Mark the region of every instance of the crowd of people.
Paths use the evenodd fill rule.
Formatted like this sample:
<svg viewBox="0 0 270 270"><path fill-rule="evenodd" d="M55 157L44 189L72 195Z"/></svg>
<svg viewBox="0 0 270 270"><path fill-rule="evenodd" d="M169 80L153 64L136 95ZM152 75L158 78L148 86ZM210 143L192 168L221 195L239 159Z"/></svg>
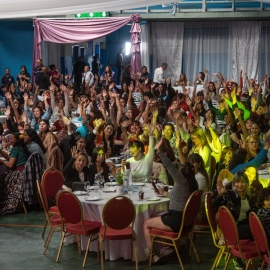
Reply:
<svg viewBox="0 0 270 270"><path fill-rule="evenodd" d="M268 188L263 189L258 176L258 168L267 165L270 135L270 87L267 75L259 83L240 71L239 81L226 80L220 72L212 74L206 69L200 73L194 82L188 82L186 74L181 74L176 82L166 76L167 62L155 69L153 76L148 72L147 67L143 66L141 72L133 73L130 65L118 69L118 74L122 71L121 78L116 77L111 67L107 65L100 77L96 71L91 73L90 68L80 57L76 67L82 72L62 76L55 65L50 65L49 69L42 64L42 59L38 59L32 80L25 66L21 66L21 71L15 81L8 68L2 80L0 95L0 101L6 116L6 123L0 126L2 144L0 164L7 167L8 171L0 176L0 213L5 214L20 211L23 200L24 170L28 159L35 153L39 153L42 170L52 166L63 172L65 179L63 188L72 189L72 182L89 181L93 186L95 175L101 174L107 182L110 174L115 176L117 172L115 165L109 158L122 155L130 164L133 182L150 181L153 177L164 184L174 186L171 192L158 191L170 198L169 213L149 220L143 225L148 248L151 249L150 228L156 228L177 232L181 224L181 215L188 197L193 191L212 192L214 210L223 205L234 204L231 208L240 233L240 239L252 239L248 219L248 211L256 211L263 221L269 238L270 234L269 224L270 192ZM231 175L232 182L218 180L219 173L225 170ZM243 262L238 259L234 261L237 269L243 269ZM152 254L154 263L159 260L159 255ZM121 85L115 83L121 79ZM79 119L74 124L74 118Z"/></svg>

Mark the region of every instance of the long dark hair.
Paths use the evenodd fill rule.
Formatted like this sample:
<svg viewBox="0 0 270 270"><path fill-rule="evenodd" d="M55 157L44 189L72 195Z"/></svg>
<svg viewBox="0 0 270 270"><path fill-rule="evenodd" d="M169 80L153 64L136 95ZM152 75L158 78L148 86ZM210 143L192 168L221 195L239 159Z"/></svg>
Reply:
<svg viewBox="0 0 270 270"><path fill-rule="evenodd" d="M209 191L210 189L210 181L209 176L205 168L204 160L203 159L200 155L196 153L193 153L188 156L188 162L189 160L192 164L197 163L199 164L199 172L203 175L206 180L206 184Z"/></svg>
<svg viewBox="0 0 270 270"><path fill-rule="evenodd" d="M266 187L268 188L262 188L259 193L259 195L257 201L257 207L259 208L263 208L264 206L264 200L267 200L270 195L270 187Z"/></svg>
<svg viewBox="0 0 270 270"><path fill-rule="evenodd" d="M180 170L183 175L189 183L190 185L190 192L195 192L193 191L198 190L198 184L195 177L195 169L193 165L189 162L184 162L186 163L183 163Z"/></svg>
<svg viewBox="0 0 270 270"><path fill-rule="evenodd" d="M46 149L43 144L40 138L37 133L34 129L28 128L29 129L25 129L26 134L30 137L32 142L37 143L42 150L42 151L45 155L46 151Z"/></svg>
<svg viewBox="0 0 270 270"><path fill-rule="evenodd" d="M34 112L34 110L37 109L40 111L40 115L38 119L36 116L34 116L37 122L38 120L40 122L41 121L41 117L42 117L44 113L43 108L39 107L41 106L36 106L33 110L33 114Z"/></svg>
<svg viewBox="0 0 270 270"><path fill-rule="evenodd" d="M28 149L25 143L24 142L23 135L18 132L16 132L11 134L15 137L16 141L16 142L13 147L20 147L22 148L24 152L28 159L31 154L28 150Z"/></svg>
<svg viewBox="0 0 270 270"><path fill-rule="evenodd" d="M237 149L235 152L234 152L231 160L228 167L230 171L237 166L237 165L242 164L246 162L247 152L248 151L242 148Z"/></svg>
<svg viewBox="0 0 270 270"><path fill-rule="evenodd" d="M97 147L93 149L91 161L94 165L95 164L99 151L103 151L104 153L104 162L103 160L102 165L103 169L105 165L105 153L104 149L100 147Z"/></svg>
<svg viewBox="0 0 270 270"><path fill-rule="evenodd" d="M109 125L113 127L113 132L109 137L109 142L111 150L111 156L113 156L114 150L114 146L113 142L115 134L114 129L114 125L111 123L107 123L106 125L105 123L104 130L108 125L109 127ZM107 153L108 149L108 147L107 142L105 138L105 134L103 130L102 138L104 145L104 150L105 154Z"/></svg>

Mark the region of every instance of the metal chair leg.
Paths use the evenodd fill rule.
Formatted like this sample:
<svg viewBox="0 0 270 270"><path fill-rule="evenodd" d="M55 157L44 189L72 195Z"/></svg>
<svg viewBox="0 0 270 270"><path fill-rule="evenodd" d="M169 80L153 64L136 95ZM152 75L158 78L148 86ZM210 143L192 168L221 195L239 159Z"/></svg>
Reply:
<svg viewBox="0 0 270 270"><path fill-rule="evenodd" d="M88 240L86 249L84 259L82 268L83 267L84 269L86 262L88 253L91 241L92 236L91 234Z"/></svg>
<svg viewBox="0 0 270 270"><path fill-rule="evenodd" d="M59 260L59 259L61 252L63 244L63 243L65 236L65 232L62 232L62 237L61 238L60 245L57 256L56 261L57 263Z"/></svg>
<svg viewBox="0 0 270 270"><path fill-rule="evenodd" d="M173 241L174 247L179 261L181 269L184 270L184 269L181 258L176 245L175 241Z"/></svg>

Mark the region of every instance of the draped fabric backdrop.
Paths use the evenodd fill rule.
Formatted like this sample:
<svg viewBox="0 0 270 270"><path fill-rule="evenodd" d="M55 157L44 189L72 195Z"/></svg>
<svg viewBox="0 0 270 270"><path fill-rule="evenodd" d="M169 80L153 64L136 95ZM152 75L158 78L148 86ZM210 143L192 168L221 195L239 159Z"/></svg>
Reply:
<svg viewBox="0 0 270 270"><path fill-rule="evenodd" d="M172 82L178 79L181 71L182 61L183 40L184 30L184 23L180 22L151 22L152 37L153 57L153 73L156 68L160 67L162 63L167 62L168 66L167 70L165 72L165 76L172 78Z"/></svg>
<svg viewBox="0 0 270 270"><path fill-rule="evenodd" d="M81 20L74 20L36 19L34 21L34 42L33 65L33 71L35 66L37 59L42 58L41 43L43 41L47 41L57 43L71 43L87 41L95 39L109 34L115 31L128 23L131 19L131 17L113 17L108 18L97 19Z"/></svg>
<svg viewBox="0 0 270 270"><path fill-rule="evenodd" d="M258 80L259 84L262 80L264 75L266 74L270 75L270 60L269 62L270 56L270 22L262 22L261 33L261 39L259 49L260 54L259 57L259 61Z"/></svg>
<svg viewBox="0 0 270 270"><path fill-rule="evenodd" d="M182 72L184 73L192 86L197 77L198 72L202 71L206 68L209 69L210 75L217 72L222 72L226 76L231 77L231 71L230 48L229 32L228 23L223 23L216 22L214 23L185 23L183 47L183 61Z"/></svg>
<svg viewBox="0 0 270 270"><path fill-rule="evenodd" d="M131 69L131 75L132 75L138 72L141 72L141 62L140 43L141 43L140 34L142 30L141 31L140 20L140 15L138 14L133 14L132 17L132 24L130 32L131 34L130 40L131 42Z"/></svg>
<svg viewBox="0 0 270 270"><path fill-rule="evenodd" d="M150 48L150 25L149 23L141 26L142 30L141 35L141 62L142 66L146 66L147 67L149 72L151 72L150 69L150 53L151 55Z"/></svg>
<svg viewBox="0 0 270 270"><path fill-rule="evenodd" d="M257 79L258 74L259 54L259 50L261 30L261 22L250 22L245 21L241 22L232 22L230 26L231 28L232 50L232 78L238 82L239 74L240 70L243 70L243 72L247 73L249 78Z"/></svg>

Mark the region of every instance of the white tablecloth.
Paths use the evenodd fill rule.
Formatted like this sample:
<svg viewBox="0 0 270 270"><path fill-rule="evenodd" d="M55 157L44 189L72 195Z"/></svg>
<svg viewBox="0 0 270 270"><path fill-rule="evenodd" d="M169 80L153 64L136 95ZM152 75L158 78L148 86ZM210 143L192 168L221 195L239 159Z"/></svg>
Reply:
<svg viewBox="0 0 270 270"><path fill-rule="evenodd" d="M144 201L138 201L138 194L136 193L132 194L132 199L135 206L136 212L136 217L134 225L134 229L136 234L138 253L138 257L139 261L147 260L147 256L146 251L147 248L146 243L144 236L143 227L144 221L168 210L169 203L169 199L163 197L158 201L147 201L147 199L155 196L150 184L146 184L143 188L144 194ZM122 240L120 241L116 240L114 241L105 241L103 244L103 249L105 252L105 259L116 260L120 258L129 259L133 258L133 253L131 247L131 240ZM108 193L102 192L102 200L96 201L85 201L86 196L78 196L79 200L81 201L84 212L85 218L87 220L98 221L102 221L102 211L104 206L108 200L117 195L114 193ZM97 251L98 246L97 241L93 241L90 247L90 251ZM82 237L82 250L85 250L87 241L87 237ZM92 196L100 194L91 193Z"/></svg>

